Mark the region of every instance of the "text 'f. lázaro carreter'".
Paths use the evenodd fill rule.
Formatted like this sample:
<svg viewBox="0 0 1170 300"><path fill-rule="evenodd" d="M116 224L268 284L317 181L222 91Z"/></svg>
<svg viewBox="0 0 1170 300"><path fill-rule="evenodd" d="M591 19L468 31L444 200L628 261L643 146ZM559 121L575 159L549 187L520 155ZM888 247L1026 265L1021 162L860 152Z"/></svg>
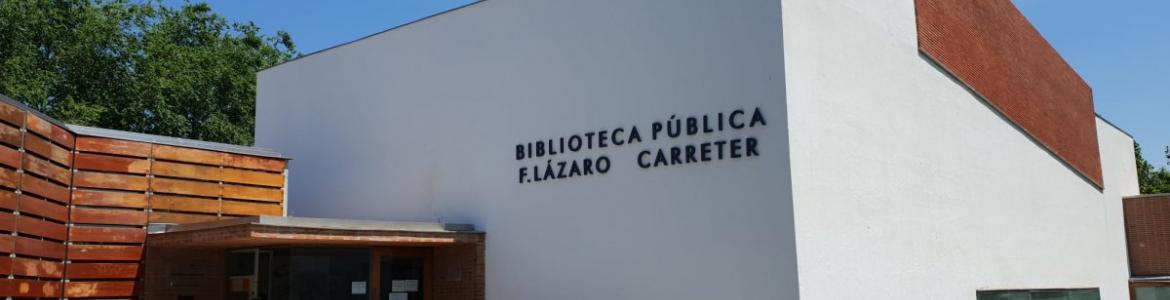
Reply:
<svg viewBox="0 0 1170 300"><path fill-rule="evenodd" d="M684 117L671 116L664 120L652 122L646 131L636 125L588 132L518 144L514 147L516 161L534 160L538 163L522 165L518 170L518 180L520 184L603 174L608 173L613 163L609 155L603 153L582 158L558 160L557 156L588 151L598 151L643 143L644 139L651 141L673 139L685 136L705 135L765 126L767 122L759 107L749 111L743 109ZM631 162L644 169L668 166L760 156L758 138L750 137L719 138L697 143L641 150ZM539 158L548 158L541 163Z"/></svg>

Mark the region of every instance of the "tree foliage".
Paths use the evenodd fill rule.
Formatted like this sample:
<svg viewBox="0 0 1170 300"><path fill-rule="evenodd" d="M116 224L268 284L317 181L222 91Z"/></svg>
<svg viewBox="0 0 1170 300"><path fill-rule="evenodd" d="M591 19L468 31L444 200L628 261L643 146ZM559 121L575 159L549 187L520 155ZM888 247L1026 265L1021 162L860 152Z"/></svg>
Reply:
<svg viewBox="0 0 1170 300"><path fill-rule="evenodd" d="M297 56L291 37L283 31L272 37L261 34L255 24L228 21L203 3L188 3L175 9L154 1L103 0L0 0L0 92L64 122L76 124L244 145L253 144L256 71Z"/></svg>
<svg viewBox="0 0 1170 300"><path fill-rule="evenodd" d="M1170 171L1165 166L1156 168L1143 158L1141 154L1141 146L1135 142L1134 147L1138 176L1139 185L1141 194L1147 194L1170 193ZM1164 152L1168 160L1170 160L1170 147L1165 147Z"/></svg>

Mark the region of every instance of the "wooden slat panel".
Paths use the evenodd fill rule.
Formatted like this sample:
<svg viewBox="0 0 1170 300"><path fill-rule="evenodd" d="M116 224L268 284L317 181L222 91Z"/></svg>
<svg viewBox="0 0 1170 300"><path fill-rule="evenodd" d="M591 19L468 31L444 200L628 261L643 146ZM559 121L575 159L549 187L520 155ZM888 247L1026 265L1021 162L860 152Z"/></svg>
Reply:
<svg viewBox="0 0 1170 300"><path fill-rule="evenodd" d="M200 165L160 161L156 161L151 167L152 174L163 176L186 178L210 181L220 181L222 177L221 172L219 167Z"/></svg>
<svg viewBox="0 0 1170 300"><path fill-rule="evenodd" d="M23 109L4 103L0 103L0 121L6 122L15 126L19 127L24 121L24 116L26 113Z"/></svg>
<svg viewBox="0 0 1170 300"><path fill-rule="evenodd" d="M67 203L69 196L69 190L67 187L53 183L43 179L30 176L22 176L21 187L22 191L26 193L32 193L60 203Z"/></svg>
<svg viewBox="0 0 1170 300"><path fill-rule="evenodd" d="M15 248L15 236L4 234L6 235L0 235L0 252L5 253L13 253Z"/></svg>
<svg viewBox="0 0 1170 300"><path fill-rule="evenodd" d="M17 257L12 259L12 267L13 275L35 277L62 278L64 271L64 264L60 262L56 262L39 260L26 258Z"/></svg>
<svg viewBox="0 0 1170 300"><path fill-rule="evenodd" d="M193 214L168 212L154 211L150 215L150 222L157 223L169 223L184 224L205 222L218 220L220 218L215 215Z"/></svg>
<svg viewBox="0 0 1170 300"><path fill-rule="evenodd" d="M72 134L62 128L52 124L48 121L33 114L27 114L27 120L26 127L29 131L34 132L42 136L50 139L66 147L71 148L74 146L74 140Z"/></svg>
<svg viewBox="0 0 1170 300"><path fill-rule="evenodd" d="M283 174L254 171L226 168L223 170L222 181L228 182L277 187L283 187L284 183L284 178Z"/></svg>
<svg viewBox="0 0 1170 300"><path fill-rule="evenodd" d="M52 124L42 118L39 117L34 114L28 113L30 114L26 114L26 120L25 126L29 132L33 132L39 134L44 137L50 137L52 129Z"/></svg>
<svg viewBox="0 0 1170 300"><path fill-rule="evenodd" d="M0 209L10 210L15 211L17 207L18 197L14 192L0 190ZM5 212L0 212L1 213Z"/></svg>
<svg viewBox="0 0 1170 300"><path fill-rule="evenodd" d="M0 257L0 274L6 275L12 273L12 264L13 266L12 258L6 255ZM10 296L7 294L0 294L0 296Z"/></svg>
<svg viewBox="0 0 1170 300"><path fill-rule="evenodd" d="M0 213L0 230L11 232L15 231L15 223L16 215L9 213Z"/></svg>
<svg viewBox="0 0 1170 300"><path fill-rule="evenodd" d="M148 186L148 179L144 176L108 173L86 172L76 172L74 175L74 185L80 187L100 188L126 190L145 191Z"/></svg>
<svg viewBox="0 0 1170 300"><path fill-rule="evenodd" d="M62 222L68 221L68 208L63 205L57 203L44 200L27 195L21 195L20 200L19 207L22 214L32 214Z"/></svg>
<svg viewBox="0 0 1170 300"><path fill-rule="evenodd" d="M10 147L15 148L20 148L23 140L23 134L18 127L14 127L4 124L0 124L0 143L6 144Z"/></svg>
<svg viewBox="0 0 1170 300"><path fill-rule="evenodd" d="M211 183L177 179L163 178L154 178L151 183L153 191L157 193L165 193L204 196L211 197L217 197L220 193L220 186L216 183Z"/></svg>
<svg viewBox="0 0 1170 300"><path fill-rule="evenodd" d="M17 230L22 234L28 234L52 239L62 241L66 241L67 231L67 227L63 224L59 224L23 215L19 215L16 219Z"/></svg>
<svg viewBox="0 0 1170 300"><path fill-rule="evenodd" d="M12 169L0 168L0 186L15 189L18 185L20 178L19 173Z"/></svg>
<svg viewBox="0 0 1170 300"><path fill-rule="evenodd" d="M120 297L128 297L133 296L135 288L135 281L105 281L83 282L72 281L65 283L64 296L68 298L97 298Z"/></svg>
<svg viewBox="0 0 1170 300"><path fill-rule="evenodd" d="M71 263L68 267L68 276L70 280L83 279L132 279L137 277L140 263Z"/></svg>
<svg viewBox="0 0 1170 300"><path fill-rule="evenodd" d="M222 201L222 209L224 214L247 216L257 216L261 215L274 216L278 216L283 215L283 211L282 206L278 204L256 203L229 201Z"/></svg>
<svg viewBox="0 0 1170 300"><path fill-rule="evenodd" d="M75 168L83 170L89 170L124 173L146 174L150 168L150 162L146 159L140 159L127 157L85 153L78 153L75 158Z"/></svg>
<svg viewBox="0 0 1170 300"><path fill-rule="evenodd" d="M140 261L142 258L143 248L139 246L105 245L80 245L74 244L69 247L69 256L71 261Z"/></svg>
<svg viewBox="0 0 1170 300"><path fill-rule="evenodd" d="M62 185L68 186L70 183L70 178L71 172L69 169L53 164L48 161L31 155L25 154L23 163L25 171L48 178Z"/></svg>
<svg viewBox="0 0 1170 300"><path fill-rule="evenodd" d="M42 156L48 158L53 161L66 165L71 165L72 157L71 151L58 145L52 144L47 140L34 135L25 135L24 148L28 151Z"/></svg>
<svg viewBox="0 0 1170 300"><path fill-rule="evenodd" d="M140 228L120 227L88 226L73 226L69 232L69 238L71 242L97 242L120 243L142 243L145 241L146 233L145 229Z"/></svg>
<svg viewBox="0 0 1170 300"><path fill-rule="evenodd" d="M113 207L136 208L145 208L147 205L147 198L145 194L141 193L114 191L84 190L76 190L72 192L73 200L73 205L79 205Z"/></svg>
<svg viewBox="0 0 1170 300"><path fill-rule="evenodd" d="M3 289L9 292L8 295L24 298L55 298L60 297L62 290L62 284L58 281L45 281L26 279L3 279L0 285L4 285Z"/></svg>
<svg viewBox="0 0 1170 300"><path fill-rule="evenodd" d="M137 210L115 209L89 208L83 207L73 207L71 211L71 219L73 223L98 224L125 225L145 225L147 220L146 212Z"/></svg>
<svg viewBox="0 0 1170 300"><path fill-rule="evenodd" d="M7 166L13 168L19 168L21 155L19 151L13 148L6 147L4 146L0 146L0 165Z"/></svg>
<svg viewBox="0 0 1170 300"><path fill-rule="evenodd" d="M79 151L103 153L140 157L149 157L151 150L151 144L147 143L113 139L96 137L78 137L76 146Z"/></svg>
<svg viewBox="0 0 1170 300"><path fill-rule="evenodd" d="M65 146L70 149L73 149L75 146L75 137L72 133L65 129L61 127L57 126L53 126L51 134L51 139Z"/></svg>
<svg viewBox="0 0 1170 300"><path fill-rule="evenodd" d="M244 155L227 153L229 154L225 154L223 166L246 169L263 170L273 172L283 172L285 165L285 161L280 159L266 158Z"/></svg>
<svg viewBox="0 0 1170 300"><path fill-rule="evenodd" d="M66 245L62 243L34 239L26 237L19 237L15 237L15 253L24 255L57 259L64 259L66 251Z"/></svg>
<svg viewBox="0 0 1170 300"><path fill-rule="evenodd" d="M219 212L219 201L216 199L200 198L164 195L155 195L150 198L151 208L158 210L193 212L211 213L214 214Z"/></svg>
<svg viewBox="0 0 1170 300"><path fill-rule="evenodd" d="M232 185L225 184L223 187L223 197L226 198L274 202L281 202L283 198L283 191L279 189Z"/></svg>
<svg viewBox="0 0 1170 300"><path fill-rule="evenodd" d="M155 145L153 152L155 159L169 160L196 163L212 165L220 165L224 159L224 153L204 150L164 145Z"/></svg>

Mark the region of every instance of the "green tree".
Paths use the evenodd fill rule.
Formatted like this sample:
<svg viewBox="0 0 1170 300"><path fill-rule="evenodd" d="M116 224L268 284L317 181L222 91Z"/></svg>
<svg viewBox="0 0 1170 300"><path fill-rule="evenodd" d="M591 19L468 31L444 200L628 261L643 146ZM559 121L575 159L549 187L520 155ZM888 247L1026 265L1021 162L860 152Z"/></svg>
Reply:
<svg viewBox="0 0 1170 300"><path fill-rule="evenodd" d="M216 13L205 3L187 3L175 9L155 1L103 0L0 0L0 92L67 123L245 145L253 144L256 71L298 56L290 36L284 32L271 36L262 35L255 24L231 22Z"/></svg>
<svg viewBox="0 0 1170 300"><path fill-rule="evenodd" d="M1143 158L1141 154L1141 146L1135 142L1134 145L1135 157L1137 168L1139 186L1141 194L1147 194L1170 193L1170 171L1165 166L1156 168ZM1170 146L1164 150L1168 160L1170 158Z"/></svg>

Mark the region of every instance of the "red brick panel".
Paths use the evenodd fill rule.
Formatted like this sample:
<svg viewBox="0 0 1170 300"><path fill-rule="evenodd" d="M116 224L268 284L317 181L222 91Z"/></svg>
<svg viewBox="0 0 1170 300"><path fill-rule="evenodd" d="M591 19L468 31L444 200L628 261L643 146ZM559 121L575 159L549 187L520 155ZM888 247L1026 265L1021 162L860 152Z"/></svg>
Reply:
<svg viewBox="0 0 1170 300"><path fill-rule="evenodd" d="M964 83L1029 135L1098 187L1103 186L1092 94L1091 89L1033 27L1009 0L916 0L919 49Z"/></svg>
<svg viewBox="0 0 1170 300"><path fill-rule="evenodd" d="M1135 276L1170 276L1170 247L1170 194L1166 195L1131 197L1123 200L1126 233L1128 246L1131 273Z"/></svg>

